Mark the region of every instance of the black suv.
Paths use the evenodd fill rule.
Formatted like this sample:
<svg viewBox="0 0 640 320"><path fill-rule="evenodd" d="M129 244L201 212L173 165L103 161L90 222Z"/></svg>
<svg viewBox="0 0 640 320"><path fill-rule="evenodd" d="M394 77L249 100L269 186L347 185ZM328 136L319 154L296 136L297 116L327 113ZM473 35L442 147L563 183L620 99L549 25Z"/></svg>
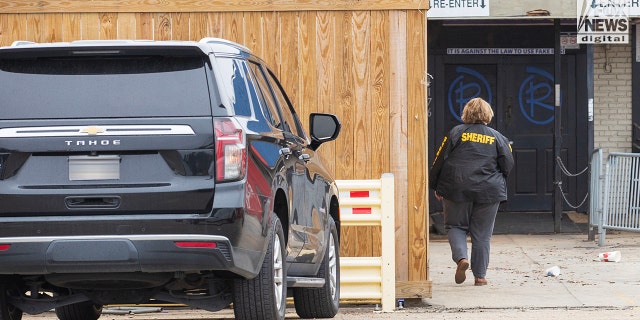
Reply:
<svg viewBox="0 0 640 320"><path fill-rule="evenodd" d="M298 315L303 318L328 318L337 314L339 303L339 195L333 179L315 152L322 143L336 139L341 126L335 115L314 113L309 117L310 135L306 133L281 84L264 62L243 46L221 39L207 38L198 42L92 41L40 44L21 41L0 49L0 285L0 320L19 320L24 313L37 314L54 308L61 320L88 320L100 318L103 305L144 303L153 300L216 311L233 304L237 319L284 319L287 296L293 296Z"/></svg>

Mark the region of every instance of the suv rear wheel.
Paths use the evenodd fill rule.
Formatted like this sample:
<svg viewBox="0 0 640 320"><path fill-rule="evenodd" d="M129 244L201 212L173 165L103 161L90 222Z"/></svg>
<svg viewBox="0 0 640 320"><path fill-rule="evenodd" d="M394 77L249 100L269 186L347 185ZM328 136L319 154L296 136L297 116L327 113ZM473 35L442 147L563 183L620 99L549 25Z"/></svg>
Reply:
<svg viewBox="0 0 640 320"><path fill-rule="evenodd" d="M270 217L271 225L272 230L265 258L262 265L260 273L254 279L236 279L234 285L234 311L236 319L246 319L275 320L284 319L286 308L286 271L284 263L285 251L284 233L280 221L273 212Z"/></svg>
<svg viewBox="0 0 640 320"><path fill-rule="evenodd" d="M98 319L101 315L102 311L102 306L94 303L90 301L83 301L85 302L76 303L55 308L56 316L61 320L94 320Z"/></svg>
<svg viewBox="0 0 640 320"><path fill-rule="evenodd" d="M333 218L329 216L329 225L330 229L329 238L329 242L321 265L317 277L325 279L325 285L319 288L303 287L294 289L294 302L296 311L301 318L332 318L337 314L339 306L340 287L339 286L340 281L339 276L339 241L337 229Z"/></svg>
<svg viewBox="0 0 640 320"><path fill-rule="evenodd" d="M12 305L8 303L8 290L6 286L2 285L0 288L0 320L18 320L22 319L23 311Z"/></svg>

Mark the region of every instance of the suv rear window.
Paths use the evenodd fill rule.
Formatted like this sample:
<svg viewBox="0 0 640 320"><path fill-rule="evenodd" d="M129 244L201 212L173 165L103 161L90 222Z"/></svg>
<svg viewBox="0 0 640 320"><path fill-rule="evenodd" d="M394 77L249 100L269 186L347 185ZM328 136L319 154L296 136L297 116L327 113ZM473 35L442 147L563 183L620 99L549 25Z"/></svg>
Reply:
<svg viewBox="0 0 640 320"><path fill-rule="evenodd" d="M33 119L82 118L199 116L211 115L211 104L204 56L166 55L96 55L84 54L80 56L18 57L0 58L0 95L3 107L2 119Z"/></svg>

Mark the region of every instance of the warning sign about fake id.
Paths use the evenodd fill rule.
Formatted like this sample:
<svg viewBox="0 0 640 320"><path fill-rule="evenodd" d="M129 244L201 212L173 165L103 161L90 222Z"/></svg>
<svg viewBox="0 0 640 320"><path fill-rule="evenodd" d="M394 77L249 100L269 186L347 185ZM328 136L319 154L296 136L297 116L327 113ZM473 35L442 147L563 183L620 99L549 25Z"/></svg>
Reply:
<svg viewBox="0 0 640 320"><path fill-rule="evenodd" d="M577 0L577 42L588 44L627 44L629 40L630 23L629 18L629 9L631 5L631 0Z"/></svg>

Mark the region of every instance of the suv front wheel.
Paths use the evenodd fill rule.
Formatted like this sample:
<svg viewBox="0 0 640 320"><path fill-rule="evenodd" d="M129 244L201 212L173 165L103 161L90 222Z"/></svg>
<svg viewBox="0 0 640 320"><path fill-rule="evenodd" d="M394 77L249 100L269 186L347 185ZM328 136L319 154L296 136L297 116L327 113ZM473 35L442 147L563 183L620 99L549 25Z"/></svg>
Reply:
<svg viewBox="0 0 640 320"><path fill-rule="evenodd" d="M337 314L339 307L340 288L339 267L339 243L338 232L333 218L329 216L329 225L330 231L329 236L329 240L325 254L319 270L317 276L325 280L325 286L318 288L307 288L303 287L294 289L294 302L296 311L300 318L332 318Z"/></svg>
<svg viewBox="0 0 640 320"><path fill-rule="evenodd" d="M236 279L234 285L234 311L236 319L280 320L285 318L287 289L286 284L286 271L284 263L284 257L286 256L284 234L279 218L273 212L270 217L271 225L271 229L268 248L259 274L254 279Z"/></svg>

